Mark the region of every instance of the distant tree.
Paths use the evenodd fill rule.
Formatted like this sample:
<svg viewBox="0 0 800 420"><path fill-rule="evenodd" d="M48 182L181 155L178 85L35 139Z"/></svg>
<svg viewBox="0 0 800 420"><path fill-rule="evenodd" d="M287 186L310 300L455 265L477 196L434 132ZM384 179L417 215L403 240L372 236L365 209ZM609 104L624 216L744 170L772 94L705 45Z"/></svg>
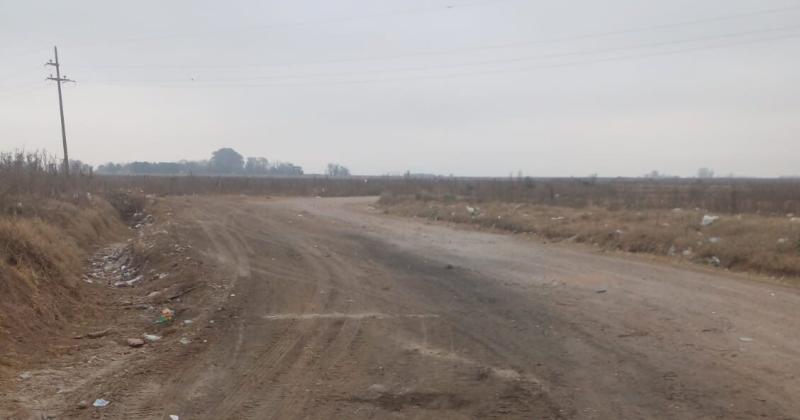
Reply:
<svg viewBox="0 0 800 420"><path fill-rule="evenodd" d="M145 174L149 174L153 173L152 166L154 165L149 162L145 162L135 161L128 164L128 173L136 175Z"/></svg>
<svg viewBox="0 0 800 420"><path fill-rule="evenodd" d="M303 169L299 166L290 163L277 161L271 162L262 157L250 157L245 160L240 154L229 148L223 148L214 152L211 160L192 161L184 160L177 162L133 162L121 164L109 163L99 166L97 170L99 174L141 175L149 174L172 175L202 175L231 174L255 176L275 175L286 176L296 176L303 175Z"/></svg>
<svg viewBox="0 0 800 420"><path fill-rule="evenodd" d="M260 157L248 157L246 161L244 169L246 174L251 175L259 175L268 174L270 169L269 162L266 158Z"/></svg>
<svg viewBox="0 0 800 420"><path fill-rule="evenodd" d="M302 167L289 163L282 162L278 162L270 165L269 174L273 175L296 176L303 175L303 171Z"/></svg>
<svg viewBox="0 0 800 420"><path fill-rule="evenodd" d="M91 175L93 172L93 166L86 164L79 160L69 160L70 168L70 172L74 174L84 174Z"/></svg>
<svg viewBox="0 0 800 420"><path fill-rule="evenodd" d="M705 179L714 178L714 172L713 170L706 167L703 167L699 169L697 174L697 178Z"/></svg>
<svg viewBox="0 0 800 420"><path fill-rule="evenodd" d="M209 172L209 163L207 160L199 161L193 161L183 160L178 163L181 165L181 173L188 175L200 175L205 174Z"/></svg>
<svg viewBox="0 0 800 420"><path fill-rule="evenodd" d="M110 162L103 165L98 166L97 173L102 174L119 174L122 170L124 166Z"/></svg>
<svg viewBox="0 0 800 420"><path fill-rule="evenodd" d="M209 164L210 168L213 173L226 174L232 174L242 172L244 165L244 159L242 155L230 148L222 148L213 152Z"/></svg>
<svg viewBox="0 0 800 420"><path fill-rule="evenodd" d="M326 170L328 176L337 177L350 176L350 172L349 169L341 165L334 163L329 163L327 166L327 172Z"/></svg>

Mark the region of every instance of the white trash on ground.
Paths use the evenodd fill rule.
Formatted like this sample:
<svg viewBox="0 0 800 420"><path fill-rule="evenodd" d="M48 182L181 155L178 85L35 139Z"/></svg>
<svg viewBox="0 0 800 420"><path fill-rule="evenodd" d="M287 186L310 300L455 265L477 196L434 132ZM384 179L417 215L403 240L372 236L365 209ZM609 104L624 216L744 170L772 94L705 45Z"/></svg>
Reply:
<svg viewBox="0 0 800 420"><path fill-rule="evenodd" d="M704 215L701 221L701 225L704 226L709 226L715 222L719 219L719 216L715 216L706 214L707 215Z"/></svg>
<svg viewBox="0 0 800 420"><path fill-rule="evenodd" d="M96 407L100 408L108 406L110 403L111 402L104 399L97 399L93 402L93 406Z"/></svg>

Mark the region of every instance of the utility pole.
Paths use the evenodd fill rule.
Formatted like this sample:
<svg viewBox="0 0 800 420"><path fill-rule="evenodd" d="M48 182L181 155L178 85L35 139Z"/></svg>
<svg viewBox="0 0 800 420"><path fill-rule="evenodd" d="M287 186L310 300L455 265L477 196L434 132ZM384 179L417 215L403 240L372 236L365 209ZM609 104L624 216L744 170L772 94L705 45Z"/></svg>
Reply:
<svg viewBox="0 0 800 420"><path fill-rule="evenodd" d="M51 66L55 67L56 73L56 78L51 75L46 80L56 81L57 85L59 104L60 117L64 155L64 166L65 174L69 177L69 161L66 136L62 94L61 85L62 82L76 82L65 77L67 76L61 77L57 47L54 46L54 59L45 64Z"/></svg>

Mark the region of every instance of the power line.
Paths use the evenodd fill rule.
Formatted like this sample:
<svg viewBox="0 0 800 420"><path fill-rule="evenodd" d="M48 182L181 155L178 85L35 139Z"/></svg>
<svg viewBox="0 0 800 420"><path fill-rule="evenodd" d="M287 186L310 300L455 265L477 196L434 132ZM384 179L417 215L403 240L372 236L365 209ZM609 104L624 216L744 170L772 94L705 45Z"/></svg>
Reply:
<svg viewBox="0 0 800 420"><path fill-rule="evenodd" d="M530 61L534 61L586 55L592 55L648 48L659 47L740 37L796 29L800 29L800 25L751 31L672 41L666 41L651 43L647 43L630 46L559 53L505 59L483 60L457 64L400 68L394 69L380 69L357 72L349 72L308 74L296 76L288 75L280 75L235 79L227 79L231 81L246 80L289 79L312 77L333 77L345 75L375 74L390 73L400 71L420 71L461 68L497 64L503 64ZM225 81L216 78L214 81Z"/></svg>
<svg viewBox="0 0 800 420"><path fill-rule="evenodd" d="M614 36L690 26L706 23L740 19L750 17L790 12L800 10L800 5L760 10L750 12L722 15L706 18L695 19L643 27L622 29L602 32L589 33L566 37L532 41L526 41L489 45L458 49L444 50L412 53L379 57L308 61L301 64L325 64L370 61L378 61L421 56L431 56L461 54L465 52L484 51L528 46L554 44L591 39L610 37ZM160 68L169 69L173 68L216 69L260 67L270 66L274 64L241 64L219 65L186 65L181 64L177 65L115 65L93 66L97 68L118 68L135 69ZM299 62L280 64L300 64Z"/></svg>
<svg viewBox="0 0 800 420"><path fill-rule="evenodd" d="M253 81L262 80L292 80L314 78L339 77L346 76L363 76L373 74L384 74L389 73L455 69L500 64L506 64L533 61L537 61L580 56L603 54L650 48L666 47L691 43L714 41L747 36L800 29L800 25L724 34L671 41L664 41L652 43L646 43L629 46L548 54L504 59L486 60L455 64L382 69L347 72L317 73L294 75L275 75L237 78L221 78L198 80L205 83ZM189 80L169 80L160 82L173 83L197 83Z"/></svg>
<svg viewBox="0 0 800 420"><path fill-rule="evenodd" d="M573 67L591 64L621 61L627 61L645 58L683 54L691 52L711 50L741 45L756 44L781 40L800 38L800 33L787 35L771 37L680 49L675 50L596 59L524 67L508 69L501 69L461 73L453 73L437 75L403 77L345 81L328 81L297 83L230 84L218 84L214 85L198 84L188 84L175 85L163 84L147 85L152 87L173 88L180 88L200 86L206 88L290 87L330 85L353 85L388 82L449 79L524 72L535 70ZM94 84L123 87L146 86L141 84L100 83Z"/></svg>
<svg viewBox="0 0 800 420"><path fill-rule="evenodd" d="M266 25L255 25L248 28L244 28L242 32L250 32L275 28L286 27L299 27L313 25L321 25L387 17L422 14L427 13L448 11L456 9L479 6L486 4L503 2L512 0L478 0L468 3L454 3L441 6L410 9L340 17L336 17L290 22L277 23ZM170 34L122 39L113 41L115 43L133 43L145 41L151 41L175 38L193 38L207 36L215 36L219 32L204 32L206 33L184 34ZM107 41L101 42L76 44L74 48L85 48L110 43Z"/></svg>

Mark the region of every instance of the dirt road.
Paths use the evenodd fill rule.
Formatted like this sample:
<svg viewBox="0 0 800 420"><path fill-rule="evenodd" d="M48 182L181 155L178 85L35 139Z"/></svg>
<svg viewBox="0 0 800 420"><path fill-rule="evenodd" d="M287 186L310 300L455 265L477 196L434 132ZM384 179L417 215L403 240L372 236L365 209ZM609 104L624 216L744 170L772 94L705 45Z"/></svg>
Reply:
<svg viewBox="0 0 800 420"><path fill-rule="evenodd" d="M800 294L795 290L751 281L742 277L656 264L503 235L469 231L385 216L369 208L370 199L170 198L166 203L193 246L218 266L231 285L221 313L208 328L206 346L147 370L120 392L108 410L69 411L71 417L164 418L172 412L182 419L387 418L471 419L476 418L572 419L796 419L800 410Z"/></svg>

